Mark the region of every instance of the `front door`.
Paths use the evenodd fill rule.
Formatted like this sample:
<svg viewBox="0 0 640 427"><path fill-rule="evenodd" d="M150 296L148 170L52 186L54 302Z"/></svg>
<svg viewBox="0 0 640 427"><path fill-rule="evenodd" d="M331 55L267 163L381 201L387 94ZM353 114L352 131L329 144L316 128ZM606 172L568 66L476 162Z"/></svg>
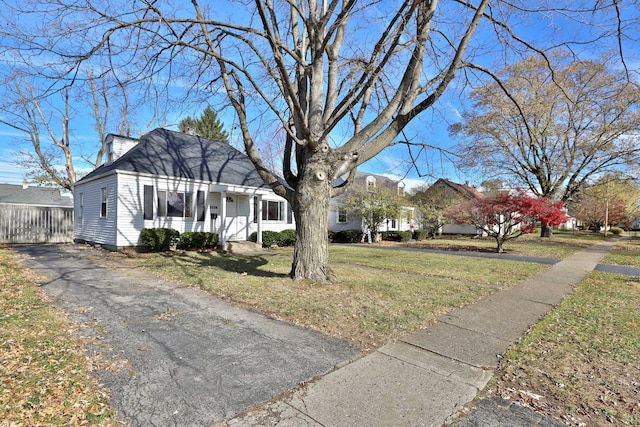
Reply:
<svg viewBox="0 0 640 427"><path fill-rule="evenodd" d="M227 196L227 235L228 240L246 240L247 213L245 211L246 197L236 195Z"/></svg>

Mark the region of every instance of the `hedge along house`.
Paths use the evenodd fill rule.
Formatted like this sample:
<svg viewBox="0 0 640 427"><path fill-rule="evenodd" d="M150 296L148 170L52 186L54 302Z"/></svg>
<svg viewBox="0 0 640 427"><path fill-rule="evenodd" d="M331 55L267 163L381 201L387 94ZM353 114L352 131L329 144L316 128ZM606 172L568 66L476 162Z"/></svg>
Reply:
<svg viewBox="0 0 640 427"><path fill-rule="evenodd" d="M183 133L161 129L156 129L138 139L112 135L107 136L107 153L106 162L77 182L74 188L74 210L75 214L74 241L96 244L114 250L140 245L140 232L146 228L172 228L182 233L188 231L218 233L220 244L227 249L233 241L247 241L253 232L257 232L258 243L262 242L262 230L280 231L294 226L291 210L286 200L276 195L263 181L247 156L226 143Z"/></svg>

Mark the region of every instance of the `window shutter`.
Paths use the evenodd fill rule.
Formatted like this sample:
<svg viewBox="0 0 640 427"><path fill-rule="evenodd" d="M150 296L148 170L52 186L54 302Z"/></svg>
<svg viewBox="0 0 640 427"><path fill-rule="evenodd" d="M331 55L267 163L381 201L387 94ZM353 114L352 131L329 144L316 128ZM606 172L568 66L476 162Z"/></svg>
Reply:
<svg viewBox="0 0 640 427"><path fill-rule="evenodd" d="M146 185L144 187L144 220L153 220L153 201L154 187Z"/></svg>
<svg viewBox="0 0 640 427"><path fill-rule="evenodd" d="M292 224L293 222L293 213L291 204L287 202L285 202L287 206L287 224Z"/></svg>
<svg viewBox="0 0 640 427"><path fill-rule="evenodd" d="M204 221L205 219L205 195L204 191L198 190L197 193L197 204L196 208L197 216L197 221Z"/></svg>

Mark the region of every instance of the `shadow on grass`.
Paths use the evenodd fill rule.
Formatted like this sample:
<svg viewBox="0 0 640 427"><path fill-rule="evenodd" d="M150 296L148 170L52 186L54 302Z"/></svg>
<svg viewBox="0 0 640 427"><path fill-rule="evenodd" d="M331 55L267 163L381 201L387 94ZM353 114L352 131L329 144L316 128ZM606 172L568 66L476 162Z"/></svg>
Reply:
<svg viewBox="0 0 640 427"><path fill-rule="evenodd" d="M211 267L230 272L245 274L251 276L269 278L288 278L288 274L274 272L263 268L265 266L269 264L269 258L273 257L278 255L250 254L228 254L222 255L215 252L176 252L172 253L163 253L162 256L168 261L172 262L175 266L180 268L188 275L189 268L198 268Z"/></svg>

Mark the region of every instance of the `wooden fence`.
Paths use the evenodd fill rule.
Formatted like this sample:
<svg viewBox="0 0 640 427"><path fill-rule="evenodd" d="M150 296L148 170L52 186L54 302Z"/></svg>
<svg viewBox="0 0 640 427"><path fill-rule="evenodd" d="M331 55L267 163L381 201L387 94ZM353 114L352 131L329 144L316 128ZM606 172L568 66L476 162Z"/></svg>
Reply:
<svg viewBox="0 0 640 427"><path fill-rule="evenodd" d="M64 243L73 241L73 207L46 207L6 204L8 205L0 205L0 243Z"/></svg>

